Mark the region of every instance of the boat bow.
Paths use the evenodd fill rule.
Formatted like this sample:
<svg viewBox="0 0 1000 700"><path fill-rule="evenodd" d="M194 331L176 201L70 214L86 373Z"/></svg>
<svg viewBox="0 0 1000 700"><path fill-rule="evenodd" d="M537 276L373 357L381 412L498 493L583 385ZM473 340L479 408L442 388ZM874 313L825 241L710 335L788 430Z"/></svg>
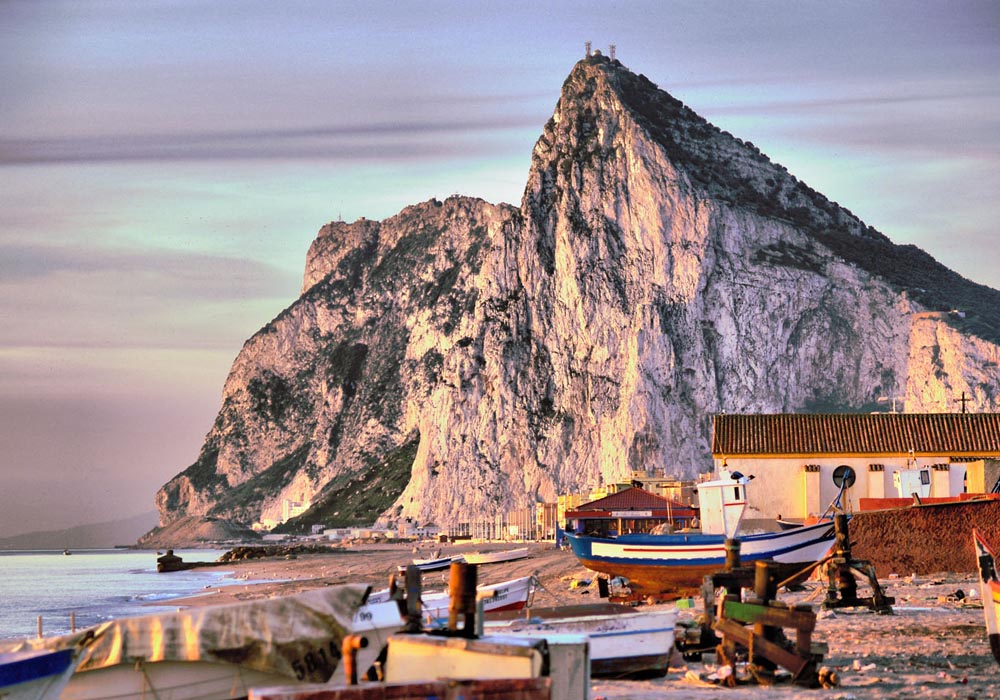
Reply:
<svg viewBox="0 0 1000 700"><path fill-rule="evenodd" d="M1000 664L1000 578L998 574L997 554L989 545L981 533L973 528L973 538L976 551L987 632L991 650L995 660Z"/></svg>

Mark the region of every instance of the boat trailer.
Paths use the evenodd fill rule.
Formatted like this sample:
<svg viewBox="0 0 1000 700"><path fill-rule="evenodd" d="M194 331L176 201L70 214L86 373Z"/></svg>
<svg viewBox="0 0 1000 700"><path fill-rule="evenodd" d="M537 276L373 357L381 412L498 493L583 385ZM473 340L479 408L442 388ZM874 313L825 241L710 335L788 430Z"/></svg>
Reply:
<svg viewBox="0 0 1000 700"><path fill-rule="evenodd" d="M706 625L721 637L715 649L718 667L730 669L720 675L726 685L735 687L737 680L735 665L738 659L745 655L749 672L755 681L762 685L772 685L778 680L777 666L787 669L796 684L813 688L835 685L836 677L818 666L827 651L826 644L813 641L812 637L816 624L816 616L810 605L786 605L775 599L781 583L777 579L773 562L759 561L752 567L739 567L706 577L705 594L711 590L715 605L706 600ZM741 594L745 588L754 592L744 599ZM793 634L794 640L789 639L784 630Z"/></svg>

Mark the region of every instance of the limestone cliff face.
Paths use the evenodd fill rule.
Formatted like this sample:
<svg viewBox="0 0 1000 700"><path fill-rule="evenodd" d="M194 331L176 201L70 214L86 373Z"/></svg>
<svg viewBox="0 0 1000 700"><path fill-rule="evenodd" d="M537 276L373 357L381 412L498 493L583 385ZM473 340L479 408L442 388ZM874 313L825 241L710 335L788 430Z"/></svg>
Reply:
<svg viewBox="0 0 1000 700"><path fill-rule="evenodd" d="M629 470L660 468L688 477L710 468L709 441L713 413L871 410L881 397L904 399L907 411L949 411L964 390L979 411L997 410L1000 356L993 318L938 313L975 298L1000 306L998 293L966 282L912 248L899 247L771 162L754 147L714 127L645 79L604 58L595 56L576 65L535 148L521 209L458 197L411 206L388 220L324 225L309 252L301 297L245 344L226 381L223 405L197 461L156 494L163 524L185 515L211 515L248 522L282 518L286 500L310 508L298 522L342 523L408 517L448 525L630 477Z"/></svg>

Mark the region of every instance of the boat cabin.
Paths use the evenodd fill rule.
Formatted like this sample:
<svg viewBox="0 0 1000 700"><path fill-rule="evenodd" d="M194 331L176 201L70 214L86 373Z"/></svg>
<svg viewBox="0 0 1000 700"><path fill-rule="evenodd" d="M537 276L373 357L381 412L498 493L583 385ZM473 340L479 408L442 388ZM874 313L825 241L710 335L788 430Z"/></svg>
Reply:
<svg viewBox="0 0 1000 700"><path fill-rule="evenodd" d="M735 537L747 504L746 485L754 476L746 477L738 472L732 472L722 467L719 480L700 483L697 487L702 518L701 529L704 534L722 534L729 538Z"/></svg>

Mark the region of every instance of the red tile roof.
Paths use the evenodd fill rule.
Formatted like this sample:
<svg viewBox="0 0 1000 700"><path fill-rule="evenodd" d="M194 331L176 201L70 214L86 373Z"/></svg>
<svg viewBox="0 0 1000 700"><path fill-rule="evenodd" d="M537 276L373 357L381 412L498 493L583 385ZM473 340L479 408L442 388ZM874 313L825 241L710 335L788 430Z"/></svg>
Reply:
<svg viewBox="0 0 1000 700"><path fill-rule="evenodd" d="M820 414L716 415L713 424L712 454L716 457L750 455L788 456L797 455L835 454L874 455L881 454L904 455L912 450L919 455L934 454L962 456L1000 457L1000 414L953 414Z"/></svg>
<svg viewBox="0 0 1000 700"><path fill-rule="evenodd" d="M633 487L579 506L574 511L596 510L601 511L649 510L667 508L669 503L671 507L684 507L683 505L637 487Z"/></svg>

